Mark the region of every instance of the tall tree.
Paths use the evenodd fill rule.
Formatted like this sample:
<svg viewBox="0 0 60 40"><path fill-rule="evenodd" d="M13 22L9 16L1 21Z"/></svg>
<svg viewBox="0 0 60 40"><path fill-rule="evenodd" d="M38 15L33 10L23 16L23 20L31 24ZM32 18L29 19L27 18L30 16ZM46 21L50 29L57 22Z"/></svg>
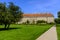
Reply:
<svg viewBox="0 0 60 40"><path fill-rule="evenodd" d="M58 13L58 18L60 18L60 10Z"/></svg>
<svg viewBox="0 0 60 40"><path fill-rule="evenodd" d="M15 23L21 20L23 12L22 14L22 12L20 8L12 3L11 1L9 4L9 6L5 6L7 5L3 3L0 3L0 23L4 24L5 26L5 28L9 28L9 27L11 23Z"/></svg>

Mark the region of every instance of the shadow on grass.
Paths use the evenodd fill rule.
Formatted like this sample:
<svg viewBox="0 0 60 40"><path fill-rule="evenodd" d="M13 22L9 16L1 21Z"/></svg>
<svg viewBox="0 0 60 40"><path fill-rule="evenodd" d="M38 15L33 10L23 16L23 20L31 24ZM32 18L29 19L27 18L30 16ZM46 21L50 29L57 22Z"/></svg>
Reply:
<svg viewBox="0 0 60 40"><path fill-rule="evenodd" d="M0 31L11 30L18 29L22 29L20 28L7 28L9 29L5 28L7 29L3 28L0 28Z"/></svg>

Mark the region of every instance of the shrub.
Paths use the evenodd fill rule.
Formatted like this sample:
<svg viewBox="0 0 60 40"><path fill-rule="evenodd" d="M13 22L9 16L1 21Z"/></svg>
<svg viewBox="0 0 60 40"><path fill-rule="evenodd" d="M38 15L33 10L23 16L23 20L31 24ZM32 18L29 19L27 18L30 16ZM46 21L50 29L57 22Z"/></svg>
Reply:
<svg viewBox="0 0 60 40"><path fill-rule="evenodd" d="M47 23L50 24L55 24L53 22L49 22L51 23Z"/></svg>
<svg viewBox="0 0 60 40"><path fill-rule="evenodd" d="M38 19L37 24L43 23L47 23L47 22L43 20L39 20Z"/></svg>
<svg viewBox="0 0 60 40"><path fill-rule="evenodd" d="M26 22L21 23L24 24L26 24Z"/></svg>

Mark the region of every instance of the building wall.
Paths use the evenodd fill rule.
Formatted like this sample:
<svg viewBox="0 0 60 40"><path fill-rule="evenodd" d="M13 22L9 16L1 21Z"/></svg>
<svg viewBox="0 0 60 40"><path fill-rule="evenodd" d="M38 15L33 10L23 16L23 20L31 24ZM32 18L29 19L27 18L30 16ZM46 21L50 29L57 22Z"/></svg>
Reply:
<svg viewBox="0 0 60 40"><path fill-rule="evenodd" d="M26 22L28 19L30 22L31 24L34 20L36 22L38 20L43 20L49 22L47 23L53 22L54 24L54 17L23 17L21 21L19 22L18 23L18 24Z"/></svg>
<svg viewBox="0 0 60 40"><path fill-rule="evenodd" d="M54 17L48 17L47 21L48 23L53 22L54 24Z"/></svg>

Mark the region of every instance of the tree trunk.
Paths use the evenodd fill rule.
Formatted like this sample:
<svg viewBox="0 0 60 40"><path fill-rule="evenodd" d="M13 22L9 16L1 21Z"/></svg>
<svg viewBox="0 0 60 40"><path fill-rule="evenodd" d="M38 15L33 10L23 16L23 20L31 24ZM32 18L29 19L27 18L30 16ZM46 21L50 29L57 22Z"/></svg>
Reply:
<svg viewBox="0 0 60 40"><path fill-rule="evenodd" d="M7 26L7 25L6 23L5 26L5 30Z"/></svg>
<svg viewBox="0 0 60 40"><path fill-rule="evenodd" d="M8 24L7 29L9 29L10 25L11 24Z"/></svg>

